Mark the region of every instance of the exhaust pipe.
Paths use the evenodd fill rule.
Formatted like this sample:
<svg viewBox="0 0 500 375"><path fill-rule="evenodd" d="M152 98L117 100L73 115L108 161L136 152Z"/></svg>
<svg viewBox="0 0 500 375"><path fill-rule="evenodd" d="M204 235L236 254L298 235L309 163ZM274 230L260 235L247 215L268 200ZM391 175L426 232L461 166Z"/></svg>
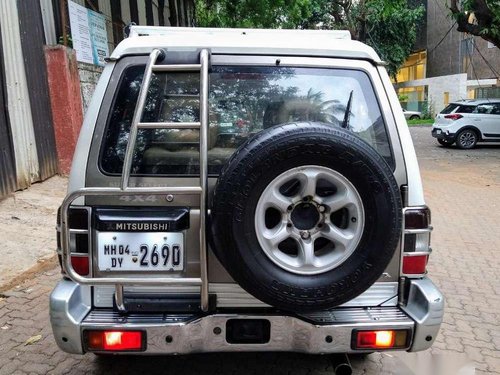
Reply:
<svg viewBox="0 0 500 375"><path fill-rule="evenodd" d="M351 364L347 355L348 354L332 354L330 357L334 372L335 375L351 375L352 373L352 369Z"/></svg>

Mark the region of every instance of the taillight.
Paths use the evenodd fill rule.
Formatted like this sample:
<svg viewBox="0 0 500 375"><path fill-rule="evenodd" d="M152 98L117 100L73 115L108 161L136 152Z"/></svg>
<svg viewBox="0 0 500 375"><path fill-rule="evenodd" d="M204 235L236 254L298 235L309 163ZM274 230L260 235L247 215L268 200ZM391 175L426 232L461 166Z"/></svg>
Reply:
<svg viewBox="0 0 500 375"><path fill-rule="evenodd" d="M353 334L352 345L352 349L375 349L379 350L386 349L403 349L408 347L409 343L409 338L410 336L408 330L372 330L368 331L355 331Z"/></svg>
<svg viewBox="0 0 500 375"><path fill-rule="evenodd" d="M87 276L90 272L89 246L90 226L89 222L90 212L87 207L79 207L77 208L70 208L68 214L69 234L71 259L71 263L75 272L82 276ZM64 273L64 266L62 263L62 247L61 224L61 215L59 209L58 214L57 237L57 249L59 257L59 262Z"/></svg>
<svg viewBox="0 0 500 375"><path fill-rule="evenodd" d="M87 256L73 255L71 257L71 263L73 268L76 272L77 273L82 276L86 276L89 275L89 257Z"/></svg>
<svg viewBox="0 0 500 375"><path fill-rule="evenodd" d="M445 115L444 118L446 119L450 119L454 121L460 119L464 117L460 114L448 114L450 115Z"/></svg>
<svg viewBox="0 0 500 375"><path fill-rule="evenodd" d="M405 209L404 215L404 227L403 246L401 272L403 276L420 276L426 273L426 267L429 255L431 252L430 244L431 218L430 210L426 207L412 207Z"/></svg>
<svg viewBox="0 0 500 375"><path fill-rule="evenodd" d="M85 331L85 334L87 349L91 351L141 351L145 350L145 333L141 331L121 331L112 330L108 331Z"/></svg>
<svg viewBox="0 0 500 375"><path fill-rule="evenodd" d="M405 254L403 259L403 263L402 270L403 274L423 274L426 272L426 268L428 259L428 255L419 255L411 256L411 254Z"/></svg>

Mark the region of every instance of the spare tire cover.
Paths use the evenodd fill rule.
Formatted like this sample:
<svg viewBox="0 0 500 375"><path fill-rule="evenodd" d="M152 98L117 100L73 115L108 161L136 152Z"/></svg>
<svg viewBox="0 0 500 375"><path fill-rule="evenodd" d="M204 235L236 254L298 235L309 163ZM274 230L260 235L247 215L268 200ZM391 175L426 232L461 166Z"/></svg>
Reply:
<svg viewBox="0 0 500 375"><path fill-rule="evenodd" d="M306 122L278 125L260 132L241 146L225 165L215 187L211 215L211 241L214 252L230 274L244 289L263 302L284 310L302 312L332 308L348 301L362 293L378 279L389 263L398 245L402 222L402 204L399 190L392 171L384 159L369 145L353 133L327 124Z"/></svg>

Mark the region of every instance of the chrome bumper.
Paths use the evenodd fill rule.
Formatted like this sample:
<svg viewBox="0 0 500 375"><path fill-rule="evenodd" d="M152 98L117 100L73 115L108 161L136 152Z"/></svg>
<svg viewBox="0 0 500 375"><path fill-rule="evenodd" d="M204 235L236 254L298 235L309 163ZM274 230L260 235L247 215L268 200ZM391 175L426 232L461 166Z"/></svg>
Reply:
<svg viewBox="0 0 500 375"><path fill-rule="evenodd" d="M339 308L334 310L294 316L250 313L240 314L227 314L221 313L203 316L179 314L175 315L157 314L133 314L121 315L109 309L101 310L91 310L91 297L90 288L83 288L74 282L66 280L60 281L50 296L50 316L55 339L59 347L65 352L81 354L85 351L82 341L83 331L91 329L133 329L145 331L147 336L147 351L138 354L184 354L206 352L255 351L284 351L316 354L361 352L351 348L352 330L357 329L410 329L414 335L406 351L422 351L431 346L438 332L443 313L444 299L440 292L428 278L411 281L407 305L400 307L353 308ZM230 344L226 342L224 331L228 319L268 319L271 324L271 337L269 342L264 344ZM172 341L167 343L166 336L171 336Z"/></svg>

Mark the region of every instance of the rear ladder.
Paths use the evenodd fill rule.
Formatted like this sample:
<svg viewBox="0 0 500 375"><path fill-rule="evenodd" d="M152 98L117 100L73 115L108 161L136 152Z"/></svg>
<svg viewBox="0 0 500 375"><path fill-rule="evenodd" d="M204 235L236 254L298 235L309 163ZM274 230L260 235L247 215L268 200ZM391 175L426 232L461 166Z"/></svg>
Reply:
<svg viewBox="0 0 500 375"><path fill-rule="evenodd" d="M83 188L75 191L67 196L63 202L61 209L62 254L64 267L67 274L73 281L83 284L92 285L115 285L115 300L117 308L121 311L125 311L123 290L125 285L139 285L158 286L173 285L200 286L201 311L208 311L209 299L207 268L206 224L207 210L208 166L208 87L209 51L205 49L201 50L199 56L199 64L180 64L160 65L156 63L165 57L165 52L159 49L154 49L149 56L132 121L125 155L120 188ZM69 207L77 198L87 196L128 196L137 194L158 195L180 194L185 195L198 195L200 212L199 229L200 278L192 278L164 277L158 278L130 277L106 277L94 278L81 276L72 268L70 253L70 241L68 219ZM133 155L139 129L199 129L199 163L200 169L199 186L161 187L130 187L129 183L132 167ZM141 122L143 112L153 72L200 72L199 111L199 122Z"/></svg>

